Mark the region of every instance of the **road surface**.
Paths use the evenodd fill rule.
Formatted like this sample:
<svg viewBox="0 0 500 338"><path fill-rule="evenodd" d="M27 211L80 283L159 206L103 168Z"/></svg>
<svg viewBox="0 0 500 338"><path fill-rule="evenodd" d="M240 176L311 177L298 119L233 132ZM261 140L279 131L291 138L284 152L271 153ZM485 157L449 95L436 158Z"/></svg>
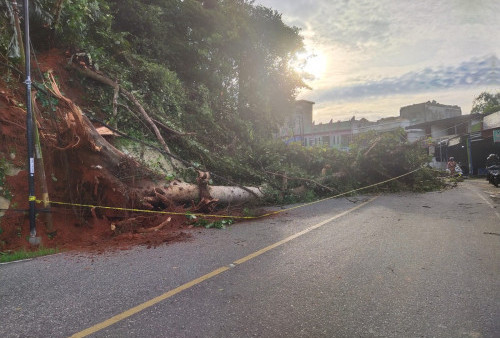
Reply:
<svg viewBox="0 0 500 338"><path fill-rule="evenodd" d="M225 230L193 230L192 240L151 249L142 248L96 256L67 253L20 262L0 265L0 337L163 337L500 337L500 203L491 197L500 191L482 180L469 180L450 190L423 194L403 193L360 197L357 203L342 199L329 200L283 213L273 218L236 224Z"/></svg>

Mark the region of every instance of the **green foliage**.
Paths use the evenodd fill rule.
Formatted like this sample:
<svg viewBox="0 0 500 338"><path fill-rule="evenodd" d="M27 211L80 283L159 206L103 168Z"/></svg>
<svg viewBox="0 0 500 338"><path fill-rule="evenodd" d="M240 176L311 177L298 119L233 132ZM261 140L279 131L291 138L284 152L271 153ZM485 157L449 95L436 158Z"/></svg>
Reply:
<svg viewBox="0 0 500 338"><path fill-rule="evenodd" d="M260 6L256 7L244 1L226 1L214 2L213 7L195 0L177 1L160 1L140 2L128 0L124 1L112 1L115 12L114 28L118 31L125 32L128 41L136 54L162 65L175 72L183 82L193 103L202 100L199 106L188 104L188 113L203 113L213 122L222 123L225 130L235 127L234 122L240 124L250 120L253 128L247 129L246 134L255 133L268 136L277 121L281 121L285 112L291 112L289 104L293 101L295 90L304 85L298 76L290 67L289 62L303 47L302 40L297 29L284 25L278 13ZM243 120L235 119L237 113Z"/></svg>
<svg viewBox="0 0 500 338"><path fill-rule="evenodd" d="M189 220L191 225L195 227L204 227L208 229L213 228L220 229L224 229L228 226L234 223L234 220L229 218L230 219L214 220L208 220L204 218L199 218L195 215L189 212L186 213L186 218Z"/></svg>
<svg viewBox="0 0 500 338"><path fill-rule="evenodd" d="M0 196L10 200L12 199L12 195L10 191L7 186L6 177L8 169L8 164L7 160L3 157L0 157Z"/></svg>
<svg viewBox="0 0 500 338"><path fill-rule="evenodd" d="M368 185L405 173L427 162L429 158L421 146L407 144L402 130L392 133L368 133L358 136L350 146L349 152L323 147L304 147L299 144L287 144L271 138L272 133L294 110L294 100L297 90L305 86L301 75L290 66L304 47L298 28L284 24L278 12L246 0L199 1L195 0L65 0L53 39L45 38L52 33L46 28L48 18L35 23L33 30L39 38L33 40L36 47L43 48L45 41L52 41L71 52L83 50L91 56L94 66L135 95L151 117L164 125L190 136L174 137L166 131L164 135L171 150L193 165L175 174L187 181L194 181L198 170L210 170L215 184L228 184L222 177L241 184L260 185L266 181L269 198L285 203L308 201ZM92 80L82 80L86 90L86 109L99 118L117 125L118 129L137 139L157 145L155 136L131 103L120 96L117 116L113 116L113 90ZM427 190L435 183L431 174L420 172L383 187L392 190L402 189ZM38 1L46 12L52 12L53 0ZM41 95L37 98L46 106L58 104ZM288 175L287 190L283 188L283 174ZM9 22L0 21L0 27L9 28ZM5 38L0 43L2 51L7 47ZM119 142L131 142L121 138Z"/></svg>
<svg viewBox="0 0 500 338"><path fill-rule="evenodd" d="M98 42L108 41L111 34L111 28L112 18L107 1L97 0L66 0L62 9L61 18L56 28L58 35L59 43L68 43L80 48L86 48Z"/></svg>
<svg viewBox="0 0 500 338"><path fill-rule="evenodd" d="M487 92L483 92L475 98L473 102L473 105L471 110L471 114L483 114L487 115L495 112L500 111L500 92L493 94Z"/></svg>
<svg viewBox="0 0 500 338"><path fill-rule="evenodd" d="M244 207L242 211L242 215L245 217L255 217L256 215L254 211L254 210L251 209L247 207Z"/></svg>
<svg viewBox="0 0 500 338"><path fill-rule="evenodd" d="M204 219L199 219L197 222L193 223L193 226L198 227L204 227L207 229L213 228L220 229L224 229L229 225L233 224L233 220L231 219L219 220L215 221L211 221Z"/></svg>
<svg viewBox="0 0 500 338"><path fill-rule="evenodd" d="M169 70L163 66L140 58L136 58L137 64L131 72L128 79L136 89L139 88L141 89L142 98L149 106L153 108L158 115L170 118L181 118L183 107L185 103L185 98L184 89L176 73Z"/></svg>
<svg viewBox="0 0 500 338"><path fill-rule="evenodd" d="M0 13L0 30L3 34L0 34L0 51L4 58L20 58L20 52L15 35L13 13L11 4L9 0L1 0L0 3L2 9Z"/></svg>
<svg viewBox="0 0 500 338"><path fill-rule="evenodd" d="M171 174L167 174L165 177L165 180L168 182L170 182L176 179L175 175Z"/></svg>
<svg viewBox="0 0 500 338"><path fill-rule="evenodd" d="M40 102L43 108L48 108L53 112L55 112L57 108L59 101L58 99L50 95L48 96L44 93L41 91L37 91L36 94L36 98L38 102Z"/></svg>
<svg viewBox="0 0 500 338"><path fill-rule="evenodd" d="M424 192L435 191L435 190L443 187L444 182L439 179L439 172L429 167L426 167L416 172L413 176L413 180L411 190L417 192Z"/></svg>
<svg viewBox="0 0 500 338"><path fill-rule="evenodd" d="M260 155L253 161L269 173L276 174L268 177L269 186L266 192L268 202L293 203L300 201L308 201L369 186L407 173L428 163L430 159L425 147L418 143L410 144L406 142L405 135L403 130L379 134L372 132L358 135L350 145L350 151L346 152L331 148L321 147L303 147L297 144L286 144L278 142L268 142L255 152ZM403 190L426 191L438 189L444 185L433 170L425 168L410 175L406 175L396 180L375 186L362 192L386 190L395 191ZM288 176L287 191L282 191L283 179L280 173Z"/></svg>
<svg viewBox="0 0 500 338"><path fill-rule="evenodd" d="M36 251L29 251L23 250L11 252L0 252L0 263L10 262L15 261L43 256L59 253L59 249L39 247Z"/></svg>
<svg viewBox="0 0 500 338"><path fill-rule="evenodd" d="M20 26L22 25L23 15L23 1L17 1L17 5L13 7L13 1L9 0L0 0L0 33L0 52L6 57L4 58L17 63L24 60L24 55L21 55L23 51L23 46L20 45L16 35L15 10L17 8ZM33 0L29 2L30 10L30 19L31 21L35 20L43 24L51 24L52 16L45 9L45 0Z"/></svg>

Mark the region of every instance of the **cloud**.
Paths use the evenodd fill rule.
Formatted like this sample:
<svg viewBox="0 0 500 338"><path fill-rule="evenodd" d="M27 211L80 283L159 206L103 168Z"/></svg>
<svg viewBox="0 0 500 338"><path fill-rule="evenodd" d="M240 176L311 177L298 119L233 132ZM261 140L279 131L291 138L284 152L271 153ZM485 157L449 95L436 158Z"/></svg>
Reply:
<svg viewBox="0 0 500 338"><path fill-rule="evenodd" d="M283 14L284 21L302 28L306 45L320 49L334 48L349 52L350 60L355 60L364 68L378 66L409 65L419 63L427 63L432 66L449 62L457 62L473 56L489 53L500 54L500 40L496 32L500 30L500 21L497 16L500 11L500 1L496 0L473 1L469 0L377 0L296 0L292 1L274 0L257 0L257 3L274 8Z"/></svg>
<svg viewBox="0 0 500 338"><path fill-rule="evenodd" d="M366 98L348 102L325 101L314 104L313 119L317 122L327 122L331 120L347 120L355 116L359 119L363 117L371 121L375 121L381 118L392 116L392 117L399 116L399 108L405 106L435 100L441 104L456 105L460 106L463 114L468 114L471 109L473 99L483 91L491 92L499 89L486 87L476 88L465 87L457 89L433 90L424 92L401 95L392 95L384 97L370 98Z"/></svg>
<svg viewBox="0 0 500 338"><path fill-rule="evenodd" d="M357 117L378 118L385 116L398 116L400 106L436 99L440 103L461 105L464 113L468 113L473 99L483 91L497 91L500 85L500 76L498 56L500 56L500 24L500 0L473 1L469 0L313 0L255 0L265 6L274 8L283 14L284 22L300 27L307 49L311 55L318 54L317 58L309 58L315 65L315 78L307 81L312 90L300 92L299 98L315 101L315 114L320 122L343 117L350 118L354 113ZM317 65L319 60L326 60L322 69Z"/></svg>
<svg viewBox="0 0 500 338"><path fill-rule="evenodd" d="M372 97L383 97L388 95L423 92L435 89L439 90L467 86L489 86L500 85L500 80L499 59L495 56L490 56L479 59L474 59L462 63L455 67L450 67L426 68L419 71L410 72L398 77L391 77L378 80L372 80L361 78L352 79L350 82L356 84L347 86L342 86L325 89L309 95L313 100L320 101L341 101Z"/></svg>

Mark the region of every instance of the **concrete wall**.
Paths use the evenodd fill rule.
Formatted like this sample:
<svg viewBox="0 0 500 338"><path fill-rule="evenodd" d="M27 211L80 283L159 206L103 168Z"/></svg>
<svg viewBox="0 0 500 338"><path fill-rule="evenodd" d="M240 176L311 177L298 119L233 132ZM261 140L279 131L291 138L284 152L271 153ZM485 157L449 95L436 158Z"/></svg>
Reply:
<svg viewBox="0 0 500 338"><path fill-rule="evenodd" d="M484 130L489 129L491 129L500 127L500 111L495 113L494 113L484 117L483 122L483 128Z"/></svg>
<svg viewBox="0 0 500 338"><path fill-rule="evenodd" d="M441 125L431 125L431 135L434 139L443 137L448 135L453 132L452 131Z"/></svg>
<svg viewBox="0 0 500 338"><path fill-rule="evenodd" d="M314 102L303 100L298 100L295 107L296 111L296 118L298 123L300 123L302 128L303 128L302 133L311 133L313 128L312 120L313 108ZM300 135L300 129L299 132Z"/></svg>
<svg viewBox="0 0 500 338"><path fill-rule="evenodd" d="M446 105L440 104L435 101L428 101L428 102L410 105L411 106L400 107L400 117L403 118L408 119L412 125L414 124L438 120L454 117L462 115L461 108L457 106Z"/></svg>
<svg viewBox="0 0 500 338"><path fill-rule="evenodd" d="M295 106L295 110L288 120L284 125L280 127L279 131L278 136L286 141L294 141L292 142L300 141L300 136L306 134L311 133L313 128L312 119L313 108L314 102L303 100L297 100Z"/></svg>
<svg viewBox="0 0 500 338"><path fill-rule="evenodd" d="M422 139L425 138L426 134L425 130L421 129L408 129L410 130L406 130L408 139L409 142L412 143Z"/></svg>

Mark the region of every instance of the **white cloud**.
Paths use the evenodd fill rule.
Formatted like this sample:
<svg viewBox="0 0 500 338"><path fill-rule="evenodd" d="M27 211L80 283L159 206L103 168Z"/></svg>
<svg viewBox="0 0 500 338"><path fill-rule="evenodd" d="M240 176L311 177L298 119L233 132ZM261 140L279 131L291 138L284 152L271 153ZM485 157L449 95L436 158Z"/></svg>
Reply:
<svg viewBox="0 0 500 338"><path fill-rule="evenodd" d="M301 93L300 97L318 102L315 108L320 116L341 111L348 112L359 106L359 111L371 116L397 113L400 106L418 102L408 102L415 98L440 101L431 95L422 95L422 93L432 94L431 90L443 93L445 99L450 99L446 104L465 104L451 99L460 100L460 95L453 95L453 91L467 94L467 106L472 102L473 94L481 88L494 85L496 76L498 81L498 58L495 72L489 72L480 65L486 55L500 56L500 1L496 0L377 0L323 0L309 1L257 0L257 2L280 11L285 22L301 28L307 48L325 60L326 68L309 84L314 90Z"/></svg>
<svg viewBox="0 0 500 338"><path fill-rule="evenodd" d="M490 56L479 59L474 59L462 63L455 67L450 67L426 68L418 71L406 73L398 77L389 77L378 80L374 80L363 78L355 78L351 81L354 85L348 85L324 89L310 93L309 97L318 101L329 100L350 100L358 98L379 97L396 94L408 94L422 92L434 89L438 90L445 89L450 89L462 87L494 86L495 85L500 86L500 78L499 59L495 56Z"/></svg>

